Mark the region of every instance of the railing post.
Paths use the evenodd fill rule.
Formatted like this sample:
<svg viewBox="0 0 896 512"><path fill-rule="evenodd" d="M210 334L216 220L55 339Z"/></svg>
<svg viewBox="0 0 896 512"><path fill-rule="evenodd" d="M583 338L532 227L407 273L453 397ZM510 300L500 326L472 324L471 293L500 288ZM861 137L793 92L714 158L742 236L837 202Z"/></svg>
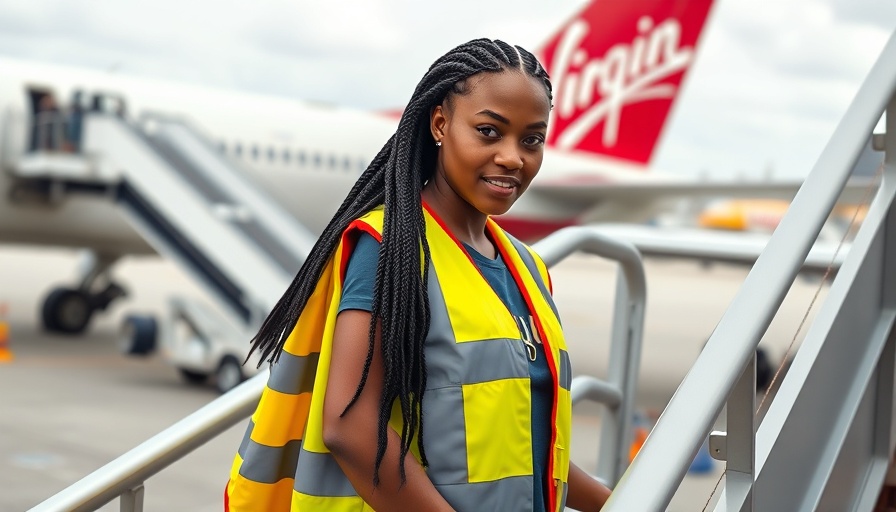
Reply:
<svg viewBox="0 0 896 512"><path fill-rule="evenodd" d="M630 443L632 414L640 364L641 345L646 301L646 281L640 253L633 245L611 239L585 227L571 227L558 231L533 246L549 267L563 259L577 249L615 261L619 264L617 274L616 298L612 328L608 382L604 383L596 379L577 377L577 384L573 393L574 403L583 398L595 399L607 406L603 412L597 476L612 487L616 485L628 465L628 447Z"/></svg>
<svg viewBox="0 0 896 512"><path fill-rule="evenodd" d="M636 348L631 344L630 335L632 331L632 305L624 272L618 267L617 272L615 302L612 327L608 371L608 381L622 391L620 405L615 409L607 407L603 409L597 469L597 474L604 476L614 486L621 477L628 465L628 448L631 443L631 426L634 398L631 393L627 393L626 379L630 372L629 363L632 351Z"/></svg>
<svg viewBox="0 0 896 512"><path fill-rule="evenodd" d="M892 329L889 335L877 365L876 381L872 385L876 386L875 414L872 451L878 462L877 468L881 475L877 478L883 481L883 488L878 492L864 496L861 506L869 510L883 493L892 493L894 488L892 480L888 478L894 455L893 451L896 444L896 421L893 410L896 405L896 391L894 391L894 376L896 376L896 329ZM881 302L883 308L891 309L896 307L896 264L893 259L896 254L896 203L890 203L884 227L883 284ZM896 179L896 90L890 99L886 112L886 132L875 136L876 149L884 151L883 181Z"/></svg>
<svg viewBox="0 0 896 512"><path fill-rule="evenodd" d="M140 484L123 492L120 497L120 512L143 512L144 493L145 489L143 484Z"/></svg>
<svg viewBox="0 0 896 512"><path fill-rule="evenodd" d="M754 352L728 398L727 405L727 424L726 447L727 456L726 473L726 510L730 512L737 511L753 511L753 484L755 480L755 431L756 358Z"/></svg>

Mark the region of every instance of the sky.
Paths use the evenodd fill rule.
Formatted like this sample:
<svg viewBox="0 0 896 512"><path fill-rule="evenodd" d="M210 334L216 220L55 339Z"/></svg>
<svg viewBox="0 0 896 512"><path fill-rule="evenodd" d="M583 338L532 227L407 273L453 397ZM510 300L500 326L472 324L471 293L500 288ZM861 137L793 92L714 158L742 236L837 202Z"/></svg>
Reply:
<svg viewBox="0 0 896 512"><path fill-rule="evenodd" d="M499 38L534 50L585 4L583 0L546 0L425 2L405 0L354 0L340 1L270 0L242 1L156 0L149 2L114 0L0 0L0 55L251 92L345 105L370 110L401 108L432 61L455 45L476 37ZM896 0L716 0L692 67L652 165L652 170L722 179L806 176L896 25Z"/></svg>

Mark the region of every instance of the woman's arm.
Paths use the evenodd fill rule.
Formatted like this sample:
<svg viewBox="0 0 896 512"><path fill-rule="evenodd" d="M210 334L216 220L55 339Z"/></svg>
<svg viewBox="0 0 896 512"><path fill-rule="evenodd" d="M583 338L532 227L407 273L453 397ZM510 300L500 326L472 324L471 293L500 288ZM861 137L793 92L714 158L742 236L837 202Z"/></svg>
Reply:
<svg viewBox="0 0 896 512"><path fill-rule="evenodd" d="M568 482L567 506L576 510L587 512L595 512L601 509L609 497L611 492L608 488L579 468L574 463L570 463Z"/></svg>
<svg viewBox="0 0 896 512"><path fill-rule="evenodd" d="M423 468L410 453L405 458L406 482L402 486L399 473L399 456L400 436L391 429L387 429L388 446L379 471L380 485L375 488L373 483L377 446L377 428L383 379L383 365L380 350L380 329L377 328L373 357L365 387L355 403L344 416L340 417L355 392L360 381L368 349L369 312L349 309L338 314L335 328L331 364L324 406L323 429L324 442L360 496L379 512L414 510L427 511L451 511L452 509L431 483Z"/></svg>

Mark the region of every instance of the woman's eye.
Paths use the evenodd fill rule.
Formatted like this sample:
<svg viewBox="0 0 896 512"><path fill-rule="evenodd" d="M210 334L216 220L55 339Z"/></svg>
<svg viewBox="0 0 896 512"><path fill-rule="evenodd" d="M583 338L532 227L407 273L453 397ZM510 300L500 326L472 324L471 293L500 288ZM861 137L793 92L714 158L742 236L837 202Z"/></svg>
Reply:
<svg viewBox="0 0 896 512"><path fill-rule="evenodd" d="M531 146L537 146L545 143L543 136L537 135L533 135L525 138L522 142L524 145Z"/></svg>
<svg viewBox="0 0 896 512"><path fill-rule="evenodd" d="M481 126L476 129L483 135L490 138L497 138L500 136L496 129L490 126Z"/></svg>

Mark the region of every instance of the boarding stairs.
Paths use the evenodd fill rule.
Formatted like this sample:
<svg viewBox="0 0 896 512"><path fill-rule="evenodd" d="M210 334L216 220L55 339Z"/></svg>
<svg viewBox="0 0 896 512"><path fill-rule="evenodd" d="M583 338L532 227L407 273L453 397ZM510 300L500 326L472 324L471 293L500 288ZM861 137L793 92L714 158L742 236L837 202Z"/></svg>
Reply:
<svg viewBox="0 0 896 512"><path fill-rule="evenodd" d="M208 291L218 308L207 308L194 299L179 296L171 300L170 317L158 327L150 323L149 334L132 331L147 328L148 318L128 317L126 328L132 339L125 351L140 353L151 350L152 340L144 339L155 330L164 343L167 358L188 374L199 375L223 363L225 357L238 373L248 339L285 290L312 247L315 237L250 180L201 133L187 122L157 114L144 116L137 122L130 122L114 114L90 113L84 117L82 146L78 152L35 151L24 154L10 167L15 177L34 189L42 186L54 202L74 193L116 203L124 216L159 254L174 261ZM191 335L175 341L176 321L185 321ZM50 122L48 129L59 126Z"/></svg>
<svg viewBox="0 0 896 512"><path fill-rule="evenodd" d="M896 213L896 33L883 50L787 212L696 361L671 400L641 450L621 480L605 510L614 511L664 511L684 477L691 461L709 433L711 452L726 463L724 482L714 499L715 511L872 511L885 485L887 493L896 483L889 472L894 448L894 364L896 353ZM755 350L846 183L852 167L870 136L875 150L886 152L876 193L869 194L870 208L829 290L761 423L756 419ZM726 432L709 432L724 407ZM883 112L886 118L885 132L871 135Z"/></svg>

